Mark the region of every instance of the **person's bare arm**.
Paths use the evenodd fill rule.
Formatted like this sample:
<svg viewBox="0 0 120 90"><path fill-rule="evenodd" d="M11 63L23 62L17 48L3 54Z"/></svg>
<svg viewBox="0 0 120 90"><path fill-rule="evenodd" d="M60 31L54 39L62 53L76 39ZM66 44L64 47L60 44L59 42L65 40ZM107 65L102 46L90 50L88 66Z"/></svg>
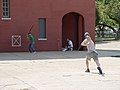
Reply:
<svg viewBox="0 0 120 90"><path fill-rule="evenodd" d="M88 42L88 40L86 38L81 44L81 46L87 46Z"/></svg>

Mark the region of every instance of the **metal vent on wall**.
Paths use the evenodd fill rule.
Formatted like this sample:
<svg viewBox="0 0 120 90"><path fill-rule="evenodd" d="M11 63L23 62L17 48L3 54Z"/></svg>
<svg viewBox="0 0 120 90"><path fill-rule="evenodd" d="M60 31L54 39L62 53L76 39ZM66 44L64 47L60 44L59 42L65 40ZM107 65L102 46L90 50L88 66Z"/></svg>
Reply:
<svg viewBox="0 0 120 90"><path fill-rule="evenodd" d="M21 35L12 35L12 47L20 47L21 45Z"/></svg>

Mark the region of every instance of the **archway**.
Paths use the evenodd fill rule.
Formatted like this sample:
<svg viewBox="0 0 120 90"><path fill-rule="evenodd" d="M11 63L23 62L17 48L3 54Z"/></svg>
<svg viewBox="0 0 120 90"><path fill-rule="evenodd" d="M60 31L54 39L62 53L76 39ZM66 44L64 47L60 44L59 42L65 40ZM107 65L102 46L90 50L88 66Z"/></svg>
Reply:
<svg viewBox="0 0 120 90"><path fill-rule="evenodd" d="M78 50L80 42L83 40L84 26L84 18L82 17L83 16L78 13L72 12L65 14L62 19L62 47L65 47L66 45L66 39L68 38L72 40L73 41L74 49L74 50Z"/></svg>

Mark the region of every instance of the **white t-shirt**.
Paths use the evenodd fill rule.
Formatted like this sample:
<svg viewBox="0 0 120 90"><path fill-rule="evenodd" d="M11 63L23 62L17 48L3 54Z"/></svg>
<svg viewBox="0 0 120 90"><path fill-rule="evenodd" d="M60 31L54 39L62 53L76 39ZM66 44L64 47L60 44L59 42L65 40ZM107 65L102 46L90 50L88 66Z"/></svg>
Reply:
<svg viewBox="0 0 120 90"><path fill-rule="evenodd" d="M68 43L70 46L71 47L73 47L73 44L71 40L69 40Z"/></svg>
<svg viewBox="0 0 120 90"><path fill-rule="evenodd" d="M81 44L83 46L87 46L87 48L88 52L97 51L95 49L95 45L91 38L88 36L87 37Z"/></svg>
<svg viewBox="0 0 120 90"><path fill-rule="evenodd" d="M88 52L89 52L95 51L95 46L93 41L92 40L88 42L87 46Z"/></svg>

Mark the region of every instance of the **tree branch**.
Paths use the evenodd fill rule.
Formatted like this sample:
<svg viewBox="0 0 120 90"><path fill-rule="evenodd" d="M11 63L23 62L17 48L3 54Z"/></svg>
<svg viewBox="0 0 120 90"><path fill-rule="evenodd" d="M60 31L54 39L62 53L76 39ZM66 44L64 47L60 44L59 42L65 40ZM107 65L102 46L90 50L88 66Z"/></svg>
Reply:
<svg viewBox="0 0 120 90"><path fill-rule="evenodd" d="M104 24L99 24L97 25L102 25L110 28L114 31L113 32L117 33L117 31L112 27L108 25L103 23Z"/></svg>

